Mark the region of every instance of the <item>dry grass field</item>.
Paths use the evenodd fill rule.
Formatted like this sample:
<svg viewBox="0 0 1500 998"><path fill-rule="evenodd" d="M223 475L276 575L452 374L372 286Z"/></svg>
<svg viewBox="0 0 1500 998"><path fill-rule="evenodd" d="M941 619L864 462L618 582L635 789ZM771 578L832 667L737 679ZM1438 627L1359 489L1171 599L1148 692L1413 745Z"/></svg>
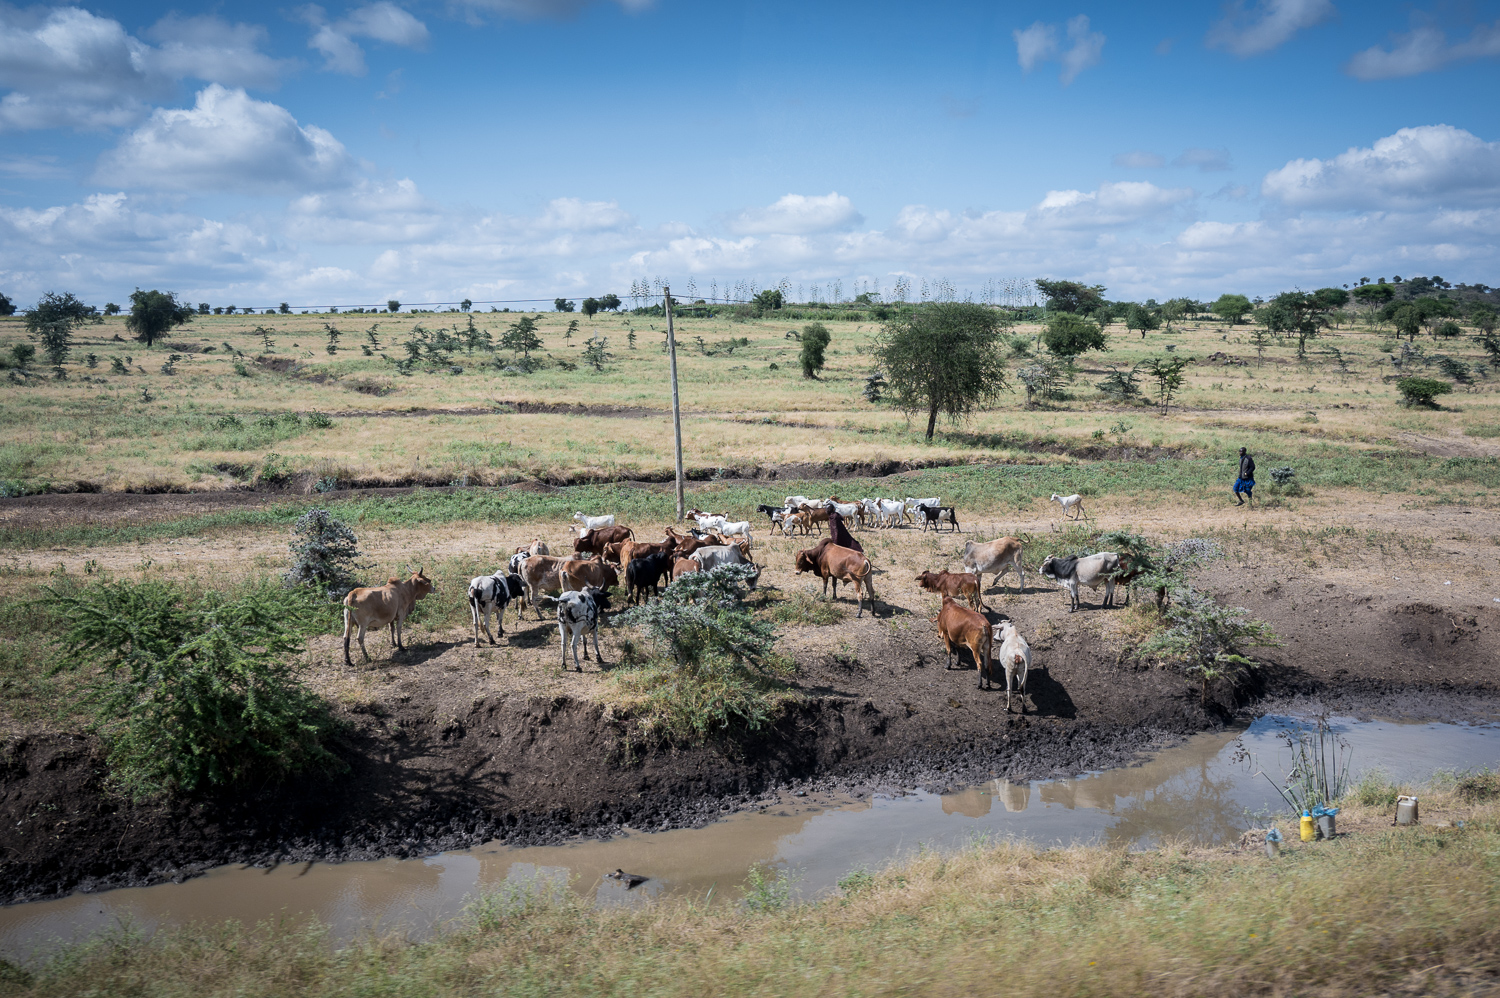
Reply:
<svg viewBox="0 0 1500 998"><path fill-rule="evenodd" d="M600 482L669 475L672 467L664 320L644 315L537 313L543 346L534 356L546 366L529 374L516 373L512 352L463 345L469 323L495 343L521 313L439 313L199 316L149 351L131 339L120 316L81 328L63 381L38 364L29 378L0 382L4 397L0 479L13 494L47 488L149 491L225 489L298 475L348 484L487 484L534 476L556 482ZM797 362L799 321L684 318L677 321L687 466L700 474L781 466L907 463L918 467L995 462L1069 463L1130 448L1164 448L1175 456L1225 456L1244 443L1258 451L1262 467L1317 456L1406 451L1446 458L1500 456L1500 381L1469 338L1417 342L1423 353L1404 369L1441 377L1434 359L1446 355L1473 367L1472 382L1444 398L1441 410L1400 408L1390 353L1400 349L1390 330L1357 326L1326 331L1299 360L1293 340L1256 347L1252 327L1200 321L1141 336L1111 325L1109 351L1084 355L1064 397L1028 409L1020 386L997 407L958 427L943 425L931 444L900 413L862 397L879 323L832 320L828 365L819 381L802 378ZM1170 352L1190 359L1184 390L1165 418L1148 402L1118 405L1095 388L1106 371ZM449 331L452 349L398 369L422 332ZM1033 324L1013 327L1017 369L1040 352ZM600 372L582 361L584 340L592 334L607 339L609 358ZM25 336L18 316L0 320L0 357ZM327 326L338 328L337 353L328 350Z"/></svg>

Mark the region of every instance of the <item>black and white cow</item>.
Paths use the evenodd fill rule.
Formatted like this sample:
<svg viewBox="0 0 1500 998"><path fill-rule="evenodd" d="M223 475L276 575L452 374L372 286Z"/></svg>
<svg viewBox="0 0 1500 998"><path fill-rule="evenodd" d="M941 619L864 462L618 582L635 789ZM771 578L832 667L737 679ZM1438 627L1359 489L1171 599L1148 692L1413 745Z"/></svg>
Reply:
<svg viewBox="0 0 1500 998"><path fill-rule="evenodd" d="M568 649L573 648L575 667L582 672L578 657L577 645L581 638L583 646L583 660L588 661L588 635L593 633L596 658L602 664L602 658L597 639L597 630L602 611L608 608L608 595L606 591L595 587L588 587L582 590L565 592L557 598L557 616L561 646L563 671L566 671Z"/></svg>
<svg viewBox="0 0 1500 998"><path fill-rule="evenodd" d="M1105 586L1105 596L1101 607L1107 607L1113 604L1116 577L1120 574L1120 555L1112 552L1100 552L1086 556L1049 556L1041 565L1040 572L1043 576L1068 591L1071 596L1070 612L1076 611L1080 605L1079 587L1086 586L1095 592L1101 584Z"/></svg>
<svg viewBox="0 0 1500 998"><path fill-rule="evenodd" d="M497 644L489 628L489 615L492 610L496 613L498 634L503 637L503 618L505 609L512 600L519 600L517 615L525 604L525 589L523 580L517 575L498 572L492 575L473 578L469 585L469 601L474 624L476 648L480 646L479 635L481 625L491 645Z"/></svg>

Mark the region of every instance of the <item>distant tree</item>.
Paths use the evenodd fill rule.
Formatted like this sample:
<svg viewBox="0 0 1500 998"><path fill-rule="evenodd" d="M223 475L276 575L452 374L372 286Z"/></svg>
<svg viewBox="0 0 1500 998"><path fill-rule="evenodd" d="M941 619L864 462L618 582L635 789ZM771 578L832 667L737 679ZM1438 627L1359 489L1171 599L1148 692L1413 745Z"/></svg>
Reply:
<svg viewBox="0 0 1500 998"><path fill-rule="evenodd" d="M280 314L291 314L292 310L287 302L280 302L278 310Z"/></svg>
<svg viewBox="0 0 1500 998"><path fill-rule="evenodd" d="M461 301L460 306L461 311L468 313L472 308L473 304L471 300L467 298Z"/></svg>
<svg viewBox="0 0 1500 998"><path fill-rule="evenodd" d="M1399 335L1407 335L1410 341L1414 341L1415 335L1421 330L1422 322L1422 316L1420 310L1411 303L1397 303L1388 311L1382 310L1382 317L1393 323Z"/></svg>
<svg viewBox="0 0 1500 998"><path fill-rule="evenodd" d="M555 311L568 313L575 311L575 304L570 300L563 298L556 298L554 301L554 307Z"/></svg>
<svg viewBox="0 0 1500 998"><path fill-rule="evenodd" d="M104 313L111 316L119 314L121 312L121 308L118 304L110 302L104 308Z"/></svg>
<svg viewBox="0 0 1500 998"><path fill-rule="evenodd" d="M529 353L533 350L540 349L543 344L537 333L537 316L522 316L509 327L501 339L501 346L523 356L529 363Z"/></svg>
<svg viewBox="0 0 1500 998"><path fill-rule="evenodd" d="M813 322L803 327L801 335L801 348L799 356L804 378L815 379L825 365L825 351L831 340L831 335L826 326L820 322Z"/></svg>
<svg viewBox="0 0 1500 998"><path fill-rule="evenodd" d="M199 303L197 307L197 313L200 315L208 315L214 312L208 303ZM118 311L120 307L113 305L106 305L106 312L112 307Z"/></svg>
<svg viewBox="0 0 1500 998"><path fill-rule="evenodd" d="M401 308L401 303L397 300L392 299L387 301L386 306L388 312L393 313L399 312Z"/></svg>
<svg viewBox="0 0 1500 998"><path fill-rule="evenodd" d="M132 306L130 315L127 319L127 329L136 334L135 338L149 348L172 328L191 321L194 314L193 307L178 302L175 293L165 293L157 290L143 291L138 288L131 295Z"/></svg>
<svg viewBox="0 0 1500 998"><path fill-rule="evenodd" d="M1323 289L1319 292L1310 293L1298 291L1284 292L1274 297L1259 313L1269 330L1280 335L1295 335L1298 339L1298 358L1305 356L1306 340L1318 336L1321 330L1329 326L1327 313L1335 307L1334 297L1323 292L1336 291L1347 296L1341 289Z"/></svg>
<svg viewBox="0 0 1500 998"><path fill-rule="evenodd" d="M1145 369L1156 382L1156 395L1164 416L1168 413L1171 402L1184 382L1182 371L1186 364L1186 359L1182 357L1172 356L1170 357L1153 357L1144 362Z"/></svg>
<svg viewBox="0 0 1500 998"><path fill-rule="evenodd" d="M579 323L577 319L572 319L569 323L563 335L567 346L571 347L571 340L573 336L579 329Z"/></svg>
<svg viewBox="0 0 1500 998"><path fill-rule="evenodd" d="M1244 315L1252 311L1251 301L1244 295L1226 293L1221 295L1212 305L1209 310L1228 324L1235 325L1240 324L1243 320Z"/></svg>
<svg viewBox="0 0 1500 998"><path fill-rule="evenodd" d="M1468 316L1470 323L1483 333L1487 335L1494 333L1497 325L1497 311L1491 306L1482 302L1471 305Z"/></svg>
<svg viewBox="0 0 1500 998"><path fill-rule="evenodd" d="M600 304L599 300L592 297L584 298L581 304L581 312L591 321L593 317L600 309Z"/></svg>
<svg viewBox="0 0 1500 998"><path fill-rule="evenodd" d="M9 298L5 294L0 294L0 316L9 316L15 314L17 308Z"/></svg>
<svg viewBox="0 0 1500 998"><path fill-rule="evenodd" d="M1343 308L1350 301L1350 293L1342 288L1330 287L1324 287L1312 293L1319 306L1327 311Z"/></svg>
<svg viewBox="0 0 1500 998"><path fill-rule="evenodd" d="M341 334L340 330L335 326L329 323L323 323L327 337L327 343L326 347L327 351L330 355L336 355L338 348L338 344Z"/></svg>
<svg viewBox="0 0 1500 998"><path fill-rule="evenodd" d="M1060 312L1051 318L1041 336L1043 344L1056 356L1071 360L1089 350L1107 350L1107 339L1100 327L1091 321L1069 312Z"/></svg>
<svg viewBox="0 0 1500 998"><path fill-rule="evenodd" d="M1047 299L1047 310L1075 313L1092 311L1105 305L1103 295L1106 289L1100 285L1087 286L1075 281L1035 279L1036 286Z"/></svg>
<svg viewBox="0 0 1500 998"><path fill-rule="evenodd" d="M614 311L619 309L622 303L621 299L613 293L608 293L599 300L601 309L608 311Z"/></svg>
<svg viewBox="0 0 1500 998"><path fill-rule="evenodd" d="M594 336L585 341L585 348L582 356L585 363L592 365L596 371L603 371L605 363L609 356L607 352L607 338Z"/></svg>
<svg viewBox="0 0 1500 998"><path fill-rule="evenodd" d="M1458 323L1452 320L1444 320L1436 325L1432 332L1435 338L1454 338L1462 335L1462 330Z"/></svg>
<svg viewBox="0 0 1500 998"><path fill-rule="evenodd" d="M785 301L783 292L779 289L767 289L756 294L753 300L753 304L756 311L762 314L771 311L779 310L784 307Z"/></svg>
<svg viewBox="0 0 1500 998"><path fill-rule="evenodd" d="M1138 304L1132 303L1127 306L1124 318L1127 329L1140 331L1143 339L1147 331L1154 330L1160 327L1161 321L1154 313Z"/></svg>
<svg viewBox="0 0 1500 998"><path fill-rule="evenodd" d="M1159 311L1168 332L1172 331L1172 322L1182 319L1187 313L1184 299L1171 299L1162 305Z"/></svg>
<svg viewBox="0 0 1500 998"><path fill-rule="evenodd" d="M60 367L66 360L71 348L72 329L94 315L95 310L70 293L59 294L47 292L34 307L25 312L25 320L28 333L39 342L50 363L55 367Z"/></svg>
<svg viewBox="0 0 1500 998"><path fill-rule="evenodd" d="M875 348L898 407L906 413L927 412L926 438L931 441L940 411L956 423L981 406L992 402L1006 387L1005 349L1002 341L1000 316L992 309L972 303L943 303L906 314L885 326Z"/></svg>

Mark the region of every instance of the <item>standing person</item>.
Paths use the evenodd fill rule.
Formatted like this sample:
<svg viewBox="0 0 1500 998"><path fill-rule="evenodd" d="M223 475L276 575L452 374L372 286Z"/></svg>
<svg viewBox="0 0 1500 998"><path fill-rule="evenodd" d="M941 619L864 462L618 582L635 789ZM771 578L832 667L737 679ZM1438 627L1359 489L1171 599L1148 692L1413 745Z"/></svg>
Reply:
<svg viewBox="0 0 1500 998"><path fill-rule="evenodd" d="M829 519L830 538L834 544L863 553L863 549L859 542L853 538L847 527L841 514L836 510L831 510Z"/></svg>
<svg viewBox="0 0 1500 998"><path fill-rule="evenodd" d="M1247 453L1246 448L1241 447L1239 451L1239 467L1238 476L1233 488L1233 492L1237 500L1237 505L1245 505L1245 498L1249 499L1253 508L1253 496L1255 465L1253 457Z"/></svg>

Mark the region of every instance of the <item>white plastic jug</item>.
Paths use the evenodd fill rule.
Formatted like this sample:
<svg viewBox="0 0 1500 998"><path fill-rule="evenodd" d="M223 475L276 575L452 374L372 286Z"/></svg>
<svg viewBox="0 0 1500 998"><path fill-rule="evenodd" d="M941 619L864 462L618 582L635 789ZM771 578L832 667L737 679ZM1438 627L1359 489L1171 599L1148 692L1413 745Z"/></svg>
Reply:
<svg viewBox="0 0 1500 998"><path fill-rule="evenodd" d="M1397 825L1413 825L1419 822L1418 798L1412 796L1402 795L1398 797L1395 821Z"/></svg>

